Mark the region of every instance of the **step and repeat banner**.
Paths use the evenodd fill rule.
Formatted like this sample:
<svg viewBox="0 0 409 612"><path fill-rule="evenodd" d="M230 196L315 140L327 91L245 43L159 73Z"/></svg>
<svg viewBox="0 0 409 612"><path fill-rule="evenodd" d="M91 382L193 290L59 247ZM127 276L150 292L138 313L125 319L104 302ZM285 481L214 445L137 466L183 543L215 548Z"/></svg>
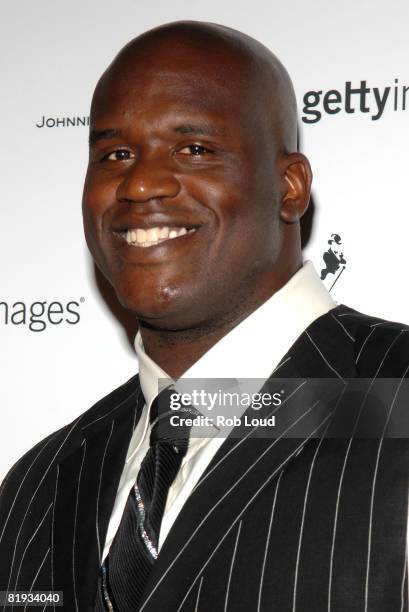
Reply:
<svg viewBox="0 0 409 612"><path fill-rule="evenodd" d="M3 0L1 10L2 103L1 122L2 189L0 259L0 400L2 423L0 430L0 481L13 462L37 441L82 413L94 402L134 374L138 366L131 342L137 326L131 315L122 311L109 288L96 272L83 240L81 213L81 193L87 162L87 144L90 100L97 79L120 48L139 33L162 23L182 19L218 22L250 34L274 51L286 66L293 79L298 100L301 149L311 160L314 176L312 207L304 226L305 258L312 260L335 300L367 313L409 323L409 292L406 268L409 220L408 176L409 114L409 5L407 0L347 0L338 4L320 0L280 3L269 0L208 0L205 4L194 0L97 0L36 0Z"/></svg>

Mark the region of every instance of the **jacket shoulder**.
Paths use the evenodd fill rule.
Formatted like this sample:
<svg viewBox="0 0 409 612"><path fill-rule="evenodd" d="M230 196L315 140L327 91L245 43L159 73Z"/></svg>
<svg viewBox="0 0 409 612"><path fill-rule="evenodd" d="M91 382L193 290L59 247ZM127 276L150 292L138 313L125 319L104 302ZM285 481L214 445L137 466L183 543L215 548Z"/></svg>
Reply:
<svg viewBox="0 0 409 612"><path fill-rule="evenodd" d="M139 375L135 375L123 384L98 401L94 405L71 422L58 430L50 434L25 453L11 468L3 480L0 487L0 525L11 499L18 495L23 484L32 481L35 474L44 473L64 454L75 446L80 445L83 441L82 429L96 421L103 418L137 396L140 390Z"/></svg>
<svg viewBox="0 0 409 612"><path fill-rule="evenodd" d="M343 304L335 308L333 313L339 324L341 324L350 336L354 343L354 355L358 376L363 377L399 377L408 376L409 360L409 326L403 323L391 321L362 313Z"/></svg>

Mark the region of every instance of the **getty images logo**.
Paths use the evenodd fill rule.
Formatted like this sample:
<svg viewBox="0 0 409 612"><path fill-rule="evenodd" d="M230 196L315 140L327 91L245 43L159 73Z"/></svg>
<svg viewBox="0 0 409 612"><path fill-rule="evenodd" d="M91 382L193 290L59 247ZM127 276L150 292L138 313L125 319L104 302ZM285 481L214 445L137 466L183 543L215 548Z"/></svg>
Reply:
<svg viewBox="0 0 409 612"><path fill-rule="evenodd" d="M80 306L85 300L82 296L79 301L72 300L67 302L55 301L34 301L31 303L20 301L12 302L0 301L0 325L21 326L28 328L31 332L42 332L49 326L57 326L66 324L71 325L77 325L80 321Z"/></svg>
<svg viewBox="0 0 409 612"><path fill-rule="evenodd" d="M409 105L409 85L401 85L398 78L394 78L394 84L383 87L370 87L366 80L361 80L359 84L348 80L341 89L319 90L311 90L306 92L303 97L302 122L309 124L318 123L324 114L333 115L343 112L348 114L359 113L365 113L374 121L380 119L387 108L396 111L405 111Z"/></svg>

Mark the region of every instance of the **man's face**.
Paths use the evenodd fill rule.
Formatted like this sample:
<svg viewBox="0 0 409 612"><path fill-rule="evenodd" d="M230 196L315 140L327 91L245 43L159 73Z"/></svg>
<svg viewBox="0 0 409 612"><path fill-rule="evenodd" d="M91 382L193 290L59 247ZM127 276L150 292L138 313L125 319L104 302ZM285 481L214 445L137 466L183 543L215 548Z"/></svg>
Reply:
<svg viewBox="0 0 409 612"><path fill-rule="evenodd" d="M160 51L141 58L124 59L106 74L97 89L92 108L90 157L83 198L84 227L88 245L98 266L114 286L121 303L153 326L171 329L179 329L209 323L238 306L239 302L267 282L279 248L279 218L275 159L277 154L269 125L254 91L248 91L246 80L241 81L238 69L227 61L227 67L195 52L180 54L173 60Z"/></svg>

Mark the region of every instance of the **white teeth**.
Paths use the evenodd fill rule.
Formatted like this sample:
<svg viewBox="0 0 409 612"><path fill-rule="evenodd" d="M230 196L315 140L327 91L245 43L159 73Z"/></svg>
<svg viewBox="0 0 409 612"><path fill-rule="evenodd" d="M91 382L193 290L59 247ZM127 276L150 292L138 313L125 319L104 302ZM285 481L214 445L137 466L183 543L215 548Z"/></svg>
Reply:
<svg viewBox="0 0 409 612"><path fill-rule="evenodd" d="M126 235L126 240L128 244L130 244L136 240L136 234L134 230L127 230Z"/></svg>
<svg viewBox="0 0 409 612"><path fill-rule="evenodd" d="M147 247L158 244L166 240L175 238L196 231L196 228L187 229L186 227L178 228L180 227L154 227L147 230L140 228L126 230L125 238L127 243L134 246Z"/></svg>
<svg viewBox="0 0 409 612"><path fill-rule="evenodd" d="M169 236L169 228L167 227L161 227L159 231L159 238L168 238Z"/></svg>
<svg viewBox="0 0 409 612"><path fill-rule="evenodd" d="M159 236L159 228L155 227L157 228L152 228L148 229L146 233L147 235L147 241L151 242L155 242L158 240Z"/></svg>
<svg viewBox="0 0 409 612"><path fill-rule="evenodd" d="M135 239L137 243L140 244L144 243L146 241L147 237L146 234L148 233L143 229L139 228L136 230L136 234ZM134 230L132 233L135 234Z"/></svg>

